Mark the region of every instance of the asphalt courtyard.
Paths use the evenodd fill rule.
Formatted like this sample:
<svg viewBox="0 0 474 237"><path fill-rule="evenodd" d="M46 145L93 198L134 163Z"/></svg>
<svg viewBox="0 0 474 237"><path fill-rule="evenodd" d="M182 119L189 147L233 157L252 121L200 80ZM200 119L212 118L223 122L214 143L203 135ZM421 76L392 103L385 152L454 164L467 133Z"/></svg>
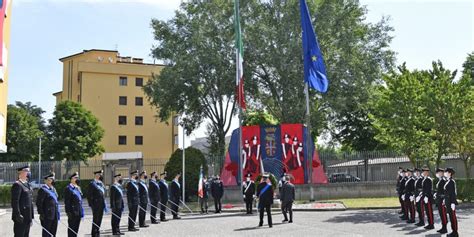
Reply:
<svg viewBox="0 0 474 237"><path fill-rule="evenodd" d="M337 211L295 212L293 224L281 224L282 214L273 212L274 227L270 229L266 223L266 219L263 227L257 227L258 221L258 215L246 215L239 213L231 213L183 216L182 220L172 220L145 228L141 228L139 232L126 232L126 216L122 217L121 228L126 236L256 236L383 236L440 236L435 230L427 231L412 224L407 224L399 220L397 210L383 209L379 210L359 210ZM457 210L460 229L460 236L474 236L474 209ZM13 236L13 225L10 210L0 217L0 236ZM81 223L79 236L90 236L92 218L89 213ZM110 214L105 214L102 224L102 236L111 236ZM38 224L34 223L30 232L30 236L41 236L41 228ZM57 236L66 236L67 227L59 223ZM436 229L440 228L440 220L436 219ZM62 223L67 223L67 219L63 214Z"/></svg>

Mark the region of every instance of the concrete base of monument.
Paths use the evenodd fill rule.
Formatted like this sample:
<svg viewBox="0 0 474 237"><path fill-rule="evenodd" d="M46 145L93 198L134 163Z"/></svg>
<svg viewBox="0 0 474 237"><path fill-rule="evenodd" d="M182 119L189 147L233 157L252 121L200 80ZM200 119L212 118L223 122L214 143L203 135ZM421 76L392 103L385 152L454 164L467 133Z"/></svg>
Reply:
<svg viewBox="0 0 474 237"><path fill-rule="evenodd" d="M293 204L293 211L343 211L347 209L342 202L312 202L308 203L300 204L297 203ZM223 204L222 208L222 212L230 213L241 212L246 212L245 208L245 204L237 203L239 204ZM281 212L281 205L279 200L275 200L272 206L272 211ZM253 212L256 213L257 211L256 204L254 204Z"/></svg>

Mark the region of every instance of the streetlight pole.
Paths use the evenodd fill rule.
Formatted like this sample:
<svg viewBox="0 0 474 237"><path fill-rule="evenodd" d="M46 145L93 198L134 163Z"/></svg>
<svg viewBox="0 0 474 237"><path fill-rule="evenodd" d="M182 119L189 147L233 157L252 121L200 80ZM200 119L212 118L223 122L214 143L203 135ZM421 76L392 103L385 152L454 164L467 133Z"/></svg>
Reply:
<svg viewBox="0 0 474 237"><path fill-rule="evenodd" d="M41 154L42 146L41 148L42 143L42 139L40 135L39 140L39 149L38 153L39 161L38 166L39 164L39 171L38 184L42 183L41 182Z"/></svg>
<svg viewBox="0 0 474 237"><path fill-rule="evenodd" d="M185 202L185 129L184 125L182 126L183 130L183 137L182 154L182 185L183 183L182 192L182 199L184 204Z"/></svg>

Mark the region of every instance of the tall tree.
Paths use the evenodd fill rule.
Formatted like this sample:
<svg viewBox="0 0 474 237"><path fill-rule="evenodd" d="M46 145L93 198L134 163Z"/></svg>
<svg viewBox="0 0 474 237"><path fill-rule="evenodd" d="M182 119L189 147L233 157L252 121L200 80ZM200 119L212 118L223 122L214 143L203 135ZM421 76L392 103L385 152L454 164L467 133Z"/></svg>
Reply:
<svg viewBox="0 0 474 237"><path fill-rule="evenodd" d="M377 147L373 138L373 128L369 125L367 105L369 98L368 89L379 82L383 72L391 68L394 62L394 53L388 48L392 38L389 34L392 30L384 17L376 24L366 23L365 16L368 11L355 0L341 1L322 0L320 1L308 1L308 5L323 53L330 83L327 94L321 95L311 90L312 136L316 137L323 129L328 128L339 142L360 149L366 147ZM305 102L303 78L300 15L297 1L272 0L268 1L250 1L243 5L242 13L244 36L246 40L247 77L250 86L252 99L283 123L301 123L305 121Z"/></svg>
<svg viewBox="0 0 474 237"><path fill-rule="evenodd" d="M44 118L42 116L45 112L42 108L32 104L31 102L26 102L24 103L16 100L15 105L18 107L23 109L29 113L31 115L37 118L38 120L38 127L39 127L41 131L45 132L46 130L46 122Z"/></svg>
<svg viewBox="0 0 474 237"><path fill-rule="evenodd" d="M87 161L87 159L101 154L104 150L100 142L104 135L104 131L100 126L97 118L89 111L84 108L81 104L71 101L65 101L58 104L55 109L53 118L49 120L49 125L48 129L49 133L49 144L46 151L49 157L54 157L55 160L62 160Z"/></svg>
<svg viewBox="0 0 474 237"><path fill-rule="evenodd" d="M167 22L155 19L151 21L155 40L159 43L151 50L154 58L164 61L166 66L161 72L148 82L144 89L152 105L157 107L158 117L164 122L176 113L184 116L182 122L188 134L194 130L204 121L209 121L209 126L216 137L217 150L220 156L224 157L225 145L225 134L229 131L233 116L236 112L235 89L235 58L233 20L232 1L218 0L214 1L197 1L183 2L173 18Z"/></svg>
<svg viewBox="0 0 474 237"><path fill-rule="evenodd" d="M7 117L7 139L6 144L8 147L7 153L4 154L0 154L0 159L3 161L30 161L38 159L38 151L39 137L44 136L43 132L39 127L38 118L31 114L27 109L13 105L8 105L7 110L8 110Z"/></svg>

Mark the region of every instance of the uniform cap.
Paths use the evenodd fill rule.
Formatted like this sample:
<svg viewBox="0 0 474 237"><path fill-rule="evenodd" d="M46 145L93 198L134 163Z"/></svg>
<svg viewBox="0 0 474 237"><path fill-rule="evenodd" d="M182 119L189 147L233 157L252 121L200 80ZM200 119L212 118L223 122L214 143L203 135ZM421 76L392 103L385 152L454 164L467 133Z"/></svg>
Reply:
<svg viewBox="0 0 474 237"><path fill-rule="evenodd" d="M100 171L95 171L94 174L102 174L103 172L103 170L98 170Z"/></svg>
<svg viewBox="0 0 474 237"><path fill-rule="evenodd" d="M69 178L70 179L77 177L79 177L79 176L78 172L76 172L72 174Z"/></svg>

